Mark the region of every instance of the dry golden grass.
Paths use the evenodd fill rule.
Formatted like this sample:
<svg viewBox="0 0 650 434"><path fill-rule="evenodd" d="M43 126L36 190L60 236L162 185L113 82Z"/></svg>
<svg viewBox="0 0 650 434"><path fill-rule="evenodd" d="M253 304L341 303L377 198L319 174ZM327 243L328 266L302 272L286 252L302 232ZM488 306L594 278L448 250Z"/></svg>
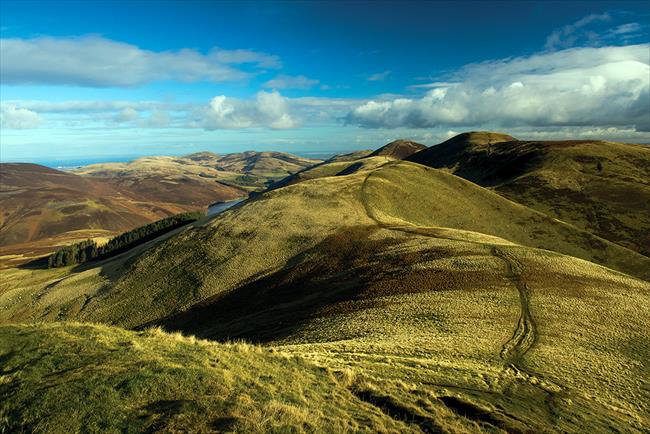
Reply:
<svg viewBox="0 0 650 434"><path fill-rule="evenodd" d="M0 327L0 353L3 361L0 379L0 432L66 433L75 432L266 432L270 431L295 432L355 432L362 430L381 432L416 432L405 423L388 417L376 408L361 401L330 372L289 354L243 343L218 344L154 330L137 333L106 326L71 323L59 323L50 325L13 325Z"/></svg>

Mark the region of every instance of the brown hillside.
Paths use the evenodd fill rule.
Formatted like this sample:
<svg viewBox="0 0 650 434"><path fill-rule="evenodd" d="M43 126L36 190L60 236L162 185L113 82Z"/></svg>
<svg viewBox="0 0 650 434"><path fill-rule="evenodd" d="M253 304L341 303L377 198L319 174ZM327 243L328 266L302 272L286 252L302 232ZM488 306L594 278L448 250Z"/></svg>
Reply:
<svg viewBox="0 0 650 434"><path fill-rule="evenodd" d="M182 210L177 204L162 202L146 202L139 199L137 194L132 191L101 180L86 178L33 164L7 163L0 166L0 186L2 211L0 223L0 246L50 239L65 233L82 230L102 230L111 233L121 232Z"/></svg>

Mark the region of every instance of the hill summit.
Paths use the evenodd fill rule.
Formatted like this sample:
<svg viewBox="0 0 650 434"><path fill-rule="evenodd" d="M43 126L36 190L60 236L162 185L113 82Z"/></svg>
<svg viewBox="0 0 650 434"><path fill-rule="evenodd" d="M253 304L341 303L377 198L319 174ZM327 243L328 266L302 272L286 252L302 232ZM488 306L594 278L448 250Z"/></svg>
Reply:
<svg viewBox="0 0 650 434"><path fill-rule="evenodd" d="M513 142L518 140L510 135L500 133L485 131L479 131L477 132L468 132L457 135L440 144L427 149L405 158L411 161L430 166L432 161L437 161L441 158L451 161L456 161L460 156L473 151L484 150L492 145L498 143Z"/></svg>
<svg viewBox="0 0 650 434"><path fill-rule="evenodd" d="M379 148L369 155L370 157L379 156L391 157L397 159L403 159L422 150L427 148L425 145L412 141L400 139L389 143Z"/></svg>

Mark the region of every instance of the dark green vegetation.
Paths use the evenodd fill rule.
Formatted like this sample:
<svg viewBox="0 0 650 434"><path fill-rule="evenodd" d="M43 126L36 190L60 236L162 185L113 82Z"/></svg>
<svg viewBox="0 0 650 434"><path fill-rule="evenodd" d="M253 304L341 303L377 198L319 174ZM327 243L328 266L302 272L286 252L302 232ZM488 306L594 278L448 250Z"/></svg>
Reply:
<svg viewBox="0 0 650 434"><path fill-rule="evenodd" d="M149 241L125 253L80 267L43 270L0 270L0 323L1 346L0 421L9 430L60 431L159 431L414 432L647 432L650 428L650 395L647 362L650 358L650 258L590 230L504 196L497 187L485 187L449 172L390 157L361 154L314 166L301 181L265 192L219 215ZM503 135L481 133L463 136L455 141L477 146L489 145L491 155ZM623 221L633 222L642 205L629 214L616 214ZM601 172L595 163L593 173L607 173L612 163L604 160ZM232 339L243 339L256 345L232 345ZM638 147L618 144L622 154Z"/></svg>
<svg viewBox="0 0 650 434"><path fill-rule="evenodd" d="M196 221L204 217L206 213L197 211L177 214L137 228L112 238L105 244L99 245L93 240L87 240L60 249L48 256L47 263L48 268L79 264L98 259L105 259L123 252L155 238L172 230Z"/></svg>

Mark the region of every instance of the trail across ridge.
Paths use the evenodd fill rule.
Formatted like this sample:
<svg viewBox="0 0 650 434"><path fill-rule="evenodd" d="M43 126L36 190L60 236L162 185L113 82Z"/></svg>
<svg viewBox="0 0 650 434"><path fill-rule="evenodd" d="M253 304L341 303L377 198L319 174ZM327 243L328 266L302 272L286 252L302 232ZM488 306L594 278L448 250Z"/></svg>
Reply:
<svg viewBox="0 0 650 434"><path fill-rule="evenodd" d="M530 312L529 301L529 289L526 283L522 278L522 267L518 260L501 249L493 246L492 254L505 262L507 267L507 273L506 277L513 283L519 292L520 304L520 315L512 336L503 346L500 355L502 359L511 365L516 366L520 363L522 358L534 344L536 339L536 330L535 323Z"/></svg>

